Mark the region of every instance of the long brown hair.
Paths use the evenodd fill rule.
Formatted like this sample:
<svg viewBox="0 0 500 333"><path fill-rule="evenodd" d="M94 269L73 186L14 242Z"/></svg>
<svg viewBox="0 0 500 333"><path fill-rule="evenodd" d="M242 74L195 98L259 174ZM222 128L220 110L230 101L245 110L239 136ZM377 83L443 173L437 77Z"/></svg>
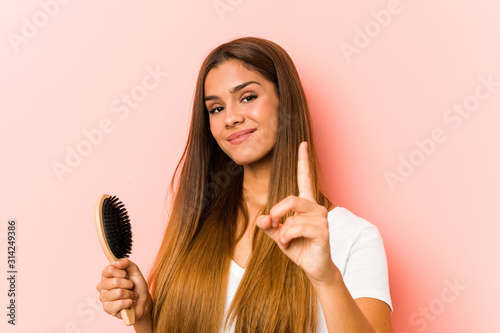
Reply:
<svg viewBox="0 0 500 333"><path fill-rule="evenodd" d="M204 100L204 82L209 71L227 60L236 59L249 69L257 72L274 84L279 98L277 142L270 154L272 186L269 186L267 201L260 213L266 215L275 204L290 195L298 195L297 174L298 146L303 140L308 142L311 175L317 202L329 209L332 204L320 190L321 176L315 152L307 102L296 68L286 51L273 42L261 38L245 37L223 44L212 51L202 64L197 81L190 128L186 146L172 178L170 192L175 193L168 224L160 249L148 279L153 299L153 318L154 332L219 332L223 325L235 324L235 332L316 332L318 298L304 271L289 259L269 237L257 227L254 229L251 258L224 321L224 313L231 258L236 245L243 235L249 223L249 214L243 198L243 167L235 163L221 150L210 132L208 113ZM237 226L238 215L244 219L244 228L239 232Z"/></svg>

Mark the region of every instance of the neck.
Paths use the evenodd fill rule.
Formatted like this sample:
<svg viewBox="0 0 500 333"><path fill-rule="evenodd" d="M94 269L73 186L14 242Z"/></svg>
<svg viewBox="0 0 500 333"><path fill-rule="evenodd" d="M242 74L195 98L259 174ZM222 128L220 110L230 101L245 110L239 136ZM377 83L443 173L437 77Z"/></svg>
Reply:
<svg viewBox="0 0 500 333"><path fill-rule="evenodd" d="M270 175L270 161L263 160L258 162L244 166L243 191L244 199L248 204L255 205L260 207L265 205L267 198Z"/></svg>

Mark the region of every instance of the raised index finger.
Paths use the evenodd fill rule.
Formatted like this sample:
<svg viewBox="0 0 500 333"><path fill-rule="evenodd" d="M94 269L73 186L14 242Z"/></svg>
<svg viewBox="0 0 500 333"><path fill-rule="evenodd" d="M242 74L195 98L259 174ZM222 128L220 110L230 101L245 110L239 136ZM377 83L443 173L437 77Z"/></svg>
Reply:
<svg viewBox="0 0 500 333"><path fill-rule="evenodd" d="M304 198L312 202L316 202L314 193L313 192L312 180L310 172L310 168L308 154L308 145L306 141L304 141L299 145L298 160L297 177L299 193L299 198Z"/></svg>

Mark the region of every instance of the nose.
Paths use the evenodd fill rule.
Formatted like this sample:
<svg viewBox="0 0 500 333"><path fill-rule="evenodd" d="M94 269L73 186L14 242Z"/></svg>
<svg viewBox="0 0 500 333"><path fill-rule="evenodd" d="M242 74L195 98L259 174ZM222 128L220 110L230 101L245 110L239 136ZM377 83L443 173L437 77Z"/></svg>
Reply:
<svg viewBox="0 0 500 333"><path fill-rule="evenodd" d="M225 113L225 117L224 122L225 120L226 127L231 127L239 123L242 123L245 119L243 114L238 110L237 106L231 105L227 104L229 105L226 105Z"/></svg>

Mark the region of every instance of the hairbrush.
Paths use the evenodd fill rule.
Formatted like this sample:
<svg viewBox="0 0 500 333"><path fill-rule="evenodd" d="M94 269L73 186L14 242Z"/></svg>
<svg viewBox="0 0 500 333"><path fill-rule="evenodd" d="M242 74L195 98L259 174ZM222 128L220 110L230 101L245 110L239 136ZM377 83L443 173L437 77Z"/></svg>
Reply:
<svg viewBox="0 0 500 333"><path fill-rule="evenodd" d="M131 252L132 242L132 237L131 226L127 211L121 201L115 196L111 196L107 194L103 194L97 201L95 212L95 221L98 239L104 253L111 264L123 258L127 258ZM122 319L127 326L133 325L135 321L135 316L134 307L133 306L121 310Z"/></svg>

